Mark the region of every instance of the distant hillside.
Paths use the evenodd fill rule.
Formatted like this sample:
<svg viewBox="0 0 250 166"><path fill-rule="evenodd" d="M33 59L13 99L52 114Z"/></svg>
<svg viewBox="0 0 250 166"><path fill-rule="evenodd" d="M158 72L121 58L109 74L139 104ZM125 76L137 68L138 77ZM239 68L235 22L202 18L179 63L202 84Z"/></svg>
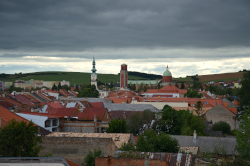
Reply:
<svg viewBox="0 0 250 166"><path fill-rule="evenodd" d="M147 79L154 80L158 79L162 79L162 75L151 74L138 72L134 71L128 71L128 75L131 76L141 77Z"/></svg>
<svg viewBox="0 0 250 166"><path fill-rule="evenodd" d="M19 79L24 80L31 80L29 79L48 81L61 81L63 80L70 81L71 86L72 85L76 84L78 85L82 84L86 84L90 83L90 73L70 72L63 72L60 71L56 72L37 72L33 73L17 74L0 74L0 81L9 81L14 82L14 81ZM119 75L111 74L98 74L98 80L105 83L111 82L116 83L120 79ZM140 80L145 78L134 76L129 75L128 78L129 79L136 79Z"/></svg>
<svg viewBox="0 0 250 166"><path fill-rule="evenodd" d="M204 75L198 76L200 82L214 81L218 81L223 80L223 81L230 80L239 80L239 78L243 78L243 73L245 72L238 72L234 73L228 73L216 74Z"/></svg>

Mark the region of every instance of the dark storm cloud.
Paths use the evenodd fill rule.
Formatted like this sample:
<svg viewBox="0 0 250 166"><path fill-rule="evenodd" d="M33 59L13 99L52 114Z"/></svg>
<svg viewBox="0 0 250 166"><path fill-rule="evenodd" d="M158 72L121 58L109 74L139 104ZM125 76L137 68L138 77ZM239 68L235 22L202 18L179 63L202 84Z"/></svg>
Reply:
<svg viewBox="0 0 250 166"><path fill-rule="evenodd" d="M249 47L250 43L250 5L249 1L221 0L204 1L196 0L155 1L149 0L133 1L135 0L117 1L110 0L104 1L100 0L82 1L73 0L69 1L60 0L56 1L46 0L41 1L27 0L22 1L18 0L4 0L0 2L0 50L59 51L83 51L88 49L103 48L149 48L162 47L177 48L181 47L190 48L207 48L234 47ZM127 58L120 55L120 58Z"/></svg>

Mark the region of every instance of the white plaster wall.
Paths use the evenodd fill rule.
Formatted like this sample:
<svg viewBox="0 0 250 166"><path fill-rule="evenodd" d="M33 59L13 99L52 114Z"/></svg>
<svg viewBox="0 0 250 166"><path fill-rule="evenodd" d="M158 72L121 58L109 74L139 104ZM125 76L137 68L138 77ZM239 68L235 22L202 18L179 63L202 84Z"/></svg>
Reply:
<svg viewBox="0 0 250 166"><path fill-rule="evenodd" d="M46 92L49 94L49 95L54 97L58 100L59 93Z"/></svg>
<svg viewBox="0 0 250 166"><path fill-rule="evenodd" d="M186 102L139 102L135 100L132 100L131 104L150 104L158 109L162 110L165 105L168 105L172 107L188 107L188 103Z"/></svg>
<svg viewBox="0 0 250 166"><path fill-rule="evenodd" d="M37 125L42 127L45 128L45 122L48 118L48 117L33 115L26 114L20 113L15 113L18 115L30 121L31 121Z"/></svg>

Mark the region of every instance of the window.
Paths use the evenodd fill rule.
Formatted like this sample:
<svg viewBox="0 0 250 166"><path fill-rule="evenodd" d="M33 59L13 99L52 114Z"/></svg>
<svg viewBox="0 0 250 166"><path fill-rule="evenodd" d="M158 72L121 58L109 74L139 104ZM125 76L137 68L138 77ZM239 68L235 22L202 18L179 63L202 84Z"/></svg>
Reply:
<svg viewBox="0 0 250 166"><path fill-rule="evenodd" d="M57 126L57 119L54 119L53 122L53 126Z"/></svg>
<svg viewBox="0 0 250 166"><path fill-rule="evenodd" d="M205 102L205 104L209 104L209 102Z"/></svg>
<svg viewBox="0 0 250 166"><path fill-rule="evenodd" d="M51 127L50 122L50 120L46 120L45 123L45 127Z"/></svg>
<svg viewBox="0 0 250 166"><path fill-rule="evenodd" d="M217 102L215 102L215 105L217 105Z"/></svg>
<svg viewBox="0 0 250 166"><path fill-rule="evenodd" d="M57 130L57 128L52 128L52 132L56 132Z"/></svg>

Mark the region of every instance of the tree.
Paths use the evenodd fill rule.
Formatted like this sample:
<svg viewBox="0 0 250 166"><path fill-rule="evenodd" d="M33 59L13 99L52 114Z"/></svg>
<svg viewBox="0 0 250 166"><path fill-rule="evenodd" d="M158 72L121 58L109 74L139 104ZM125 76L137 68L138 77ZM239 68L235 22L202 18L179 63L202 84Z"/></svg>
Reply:
<svg viewBox="0 0 250 166"><path fill-rule="evenodd" d="M110 123L109 122L109 126L106 130L107 133L127 133L127 123L125 119L112 119Z"/></svg>
<svg viewBox="0 0 250 166"><path fill-rule="evenodd" d="M242 130L238 130L236 134L237 147L236 148L238 152L240 157L244 159L250 160L250 127L250 108L249 108L245 110L244 115L243 113L241 118L240 129Z"/></svg>
<svg viewBox="0 0 250 166"><path fill-rule="evenodd" d="M185 97L194 98L201 98L202 96L202 94L199 94L198 91L192 89L188 89L187 91L188 92L184 94Z"/></svg>
<svg viewBox="0 0 250 166"><path fill-rule="evenodd" d="M193 115L193 114L188 111L190 110L183 110L177 111L171 107L167 105L165 105L163 109L162 118L154 123L153 129L157 132L162 132L170 134L179 135L193 135L194 130L196 130L198 135L205 135L204 131L205 129L205 124L204 119L201 118Z"/></svg>
<svg viewBox="0 0 250 166"><path fill-rule="evenodd" d="M201 117L203 104L201 101L197 101L197 102L194 107L196 108L195 111L199 117L200 115Z"/></svg>
<svg viewBox="0 0 250 166"><path fill-rule="evenodd" d="M134 134L135 135L141 134L139 133L142 132L147 129L151 127L151 123L155 118L155 113L150 110L145 110L142 112L137 112L132 114L128 122L128 128L129 132Z"/></svg>
<svg viewBox="0 0 250 166"><path fill-rule="evenodd" d="M98 150L94 149L94 152L91 152L90 149L87 155L84 159L84 163L81 165L86 166L95 166L95 158L104 156L102 154L102 152L99 148Z"/></svg>
<svg viewBox="0 0 250 166"><path fill-rule="evenodd" d="M212 130L215 131L222 131L223 134L230 134L231 133L231 129L230 125L226 122L222 121L218 121L220 122L216 122L212 127Z"/></svg>
<svg viewBox="0 0 250 166"><path fill-rule="evenodd" d="M181 89L184 89L185 87L184 83L182 81L181 85Z"/></svg>
<svg viewBox="0 0 250 166"><path fill-rule="evenodd" d="M154 131L151 129L147 129L144 134L139 136L136 146L136 151L145 152L162 152L177 153L179 149L178 146L178 141L174 138L171 137L165 133L160 133L159 135Z"/></svg>
<svg viewBox="0 0 250 166"><path fill-rule="evenodd" d="M62 89L61 83L59 82L57 89L58 87L58 90Z"/></svg>
<svg viewBox="0 0 250 166"><path fill-rule="evenodd" d="M2 157L38 157L41 147L37 144L42 142L42 141L41 137L37 136L38 132L38 127L33 124L35 123L31 122L27 123L23 121L18 122L17 120L13 119L10 122L1 129L0 130L0 153Z"/></svg>
<svg viewBox="0 0 250 166"><path fill-rule="evenodd" d="M69 89L70 91L70 87L67 85L63 85L61 89L64 89L68 91Z"/></svg>
<svg viewBox="0 0 250 166"><path fill-rule="evenodd" d="M55 82L52 87L53 92L54 91L57 90L57 85L56 87Z"/></svg>
<svg viewBox="0 0 250 166"><path fill-rule="evenodd" d="M239 103L240 105L237 111L238 115L242 115L245 111L245 109L247 109L250 104L250 92L249 94L250 90L250 71L248 71L243 74L243 79L240 83L241 85L241 89L240 87L238 95L239 97Z"/></svg>
<svg viewBox="0 0 250 166"><path fill-rule="evenodd" d="M78 97L97 97L95 98L99 97L99 91L97 90L96 89L95 85L88 84L90 85L85 86L83 90L79 92Z"/></svg>

